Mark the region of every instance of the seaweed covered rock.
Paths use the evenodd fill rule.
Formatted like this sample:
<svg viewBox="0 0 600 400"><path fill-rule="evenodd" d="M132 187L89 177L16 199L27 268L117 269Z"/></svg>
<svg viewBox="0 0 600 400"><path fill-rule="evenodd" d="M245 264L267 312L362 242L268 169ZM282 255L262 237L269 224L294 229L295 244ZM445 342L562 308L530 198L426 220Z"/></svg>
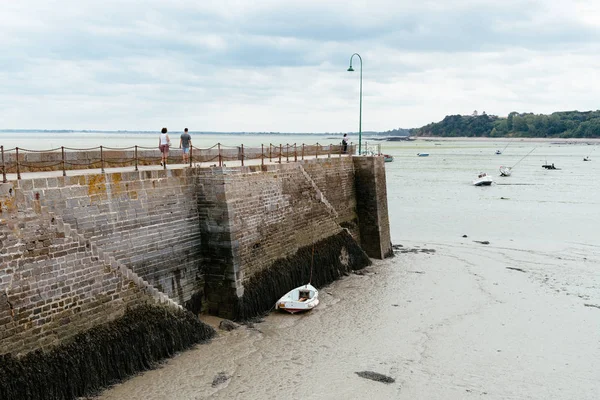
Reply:
<svg viewBox="0 0 600 400"><path fill-rule="evenodd" d="M18 358L10 355L0 356L0 399L20 400L53 399L70 399L95 393L134 374L154 367L160 361L194 345L208 340L214 336L215 332L213 328L201 322L191 312L154 305L143 305L126 311L122 317L79 334L71 340L48 351L35 351Z"/></svg>
<svg viewBox="0 0 600 400"><path fill-rule="evenodd" d="M234 330L240 327L240 325L235 323L235 322L225 319L221 321L219 325L219 328L223 330L230 331Z"/></svg>

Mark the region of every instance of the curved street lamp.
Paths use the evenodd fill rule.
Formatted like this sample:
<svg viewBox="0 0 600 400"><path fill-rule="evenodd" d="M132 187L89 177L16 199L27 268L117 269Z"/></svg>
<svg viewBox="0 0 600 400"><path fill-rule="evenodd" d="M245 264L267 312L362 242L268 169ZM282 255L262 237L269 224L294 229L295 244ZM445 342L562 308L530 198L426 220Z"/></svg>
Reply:
<svg viewBox="0 0 600 400"><path fill-rule="evenodd" d="M362 121L362 60L361 56L357 53L355 53L351 56L350 61L350 65L347 71L353 72L354 70L352 66L352 60L354 56L358 56L360 60L360 90L359 123L359 150L358 154L360 155L362 154L361 150L362 144L361 138L362 134L362 127L361 129Z"/></svg>

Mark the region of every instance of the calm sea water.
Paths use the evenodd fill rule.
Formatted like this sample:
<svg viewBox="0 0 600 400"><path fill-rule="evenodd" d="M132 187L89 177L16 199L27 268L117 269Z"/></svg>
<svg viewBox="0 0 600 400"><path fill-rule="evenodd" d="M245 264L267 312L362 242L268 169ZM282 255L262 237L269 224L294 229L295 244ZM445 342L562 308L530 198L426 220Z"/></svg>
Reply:
<svg viewBox="0 0 600 400"><path fill-rule="evenodd" d="M517 141L509 142L503 154L497 156L494 150L503 148L508 142L446 141L415 141L399 144L388 142L384 144L387 151L395 155L395 161L387 166L388 195L393 240L397 241L406 239L429 240L452 240L465 234L489 240L515 239L528 246L545 247L564 242L589 242L593 239L600 244L600 228L597 209L600 205L600 152L598 145L576 144L556 144L551 141L537 142ZM495 183L489 187L470 187L478 172L494 175ZM500 177L498 169L501 165L515 166L511 177ZM583 157L591 155L597 154L597 160L583 163ZM546 170L540 166L554 163L559 170ZM430 157L416 157L419 152L429 152Z"/></svg>
<svg viewBox="0 0 600 400"><path fill-rule="evenodd" d="M393 259L376 262L365 275L352 275L322 289L320 307L304 315L271 314L253 328L244 327L230 333L222 333L212 342L176 356L157 370L144 373L104 392L100 399L366 399L518 399L595 399L600 391L597 372L600 368L600 150L592 152L597 146L520 141L512 141L501 156L493 153L507 144L501 141L417 141L411 142L382 142L382 150L396 158L386 166L392 242L402 246ZM91 137L82 135L9 138L0 133L0 142L6 146L75 146L155 144L156 135L119 136L113 133ZM252 136L208 135L198 137L199 142L256 145L261 143L316 142L317 136ZM389 385L356 376L358 371L373 371L393 377L396 381ZM495 182L491 187L475 187L470 184L480 171L493 175ZM499 165L514 166L512 177L498 177ZM540 165L553 162L559 170L545 170ZM219 374L226 375L225 381L212 381ZM416 157L419 152L429 152L430 157ZM204 317L209 323L219 323L214 318ZM591 153L592 162L582 162Z"/></svg>

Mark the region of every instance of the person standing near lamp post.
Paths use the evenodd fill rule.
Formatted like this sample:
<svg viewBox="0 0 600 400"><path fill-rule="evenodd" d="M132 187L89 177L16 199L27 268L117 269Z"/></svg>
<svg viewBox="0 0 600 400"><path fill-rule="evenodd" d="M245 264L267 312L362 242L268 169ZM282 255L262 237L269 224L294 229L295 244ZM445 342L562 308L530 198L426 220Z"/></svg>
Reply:
<svg viewBox="0 0 600 400"><path fill-rule="evenodd" d="M183 133L180 138L180 142L179 146L182 150L182 159L184 164L187 164L189 161L189 157L190 147L192 143L191 138L191 137L188 132L188 128L185 128Z"/></svg>

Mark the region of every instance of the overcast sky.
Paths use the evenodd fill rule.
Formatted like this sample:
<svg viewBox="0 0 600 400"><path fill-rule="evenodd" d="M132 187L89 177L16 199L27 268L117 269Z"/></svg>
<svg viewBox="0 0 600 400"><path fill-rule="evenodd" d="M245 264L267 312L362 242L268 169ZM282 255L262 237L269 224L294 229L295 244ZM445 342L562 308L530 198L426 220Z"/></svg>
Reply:
<svg viewBox="0 0 600 400"><path fill-rule="evenodd" d="M360 61L354 57L355 72L346 72L351 54L358 52L364 61L362 131L380 131L403 127L418 127L451 114L469 114L476 110L506 116L510 111L548 113L559 110L597 110L600 86L600 1L594 0L409 0L333 0L284 1L280 0L151 0L143 1L121 0L0 0L0 128L139 130L159 130L163 125L176 132L186 126L195 131L341 132L358 130Z"/></svg>

